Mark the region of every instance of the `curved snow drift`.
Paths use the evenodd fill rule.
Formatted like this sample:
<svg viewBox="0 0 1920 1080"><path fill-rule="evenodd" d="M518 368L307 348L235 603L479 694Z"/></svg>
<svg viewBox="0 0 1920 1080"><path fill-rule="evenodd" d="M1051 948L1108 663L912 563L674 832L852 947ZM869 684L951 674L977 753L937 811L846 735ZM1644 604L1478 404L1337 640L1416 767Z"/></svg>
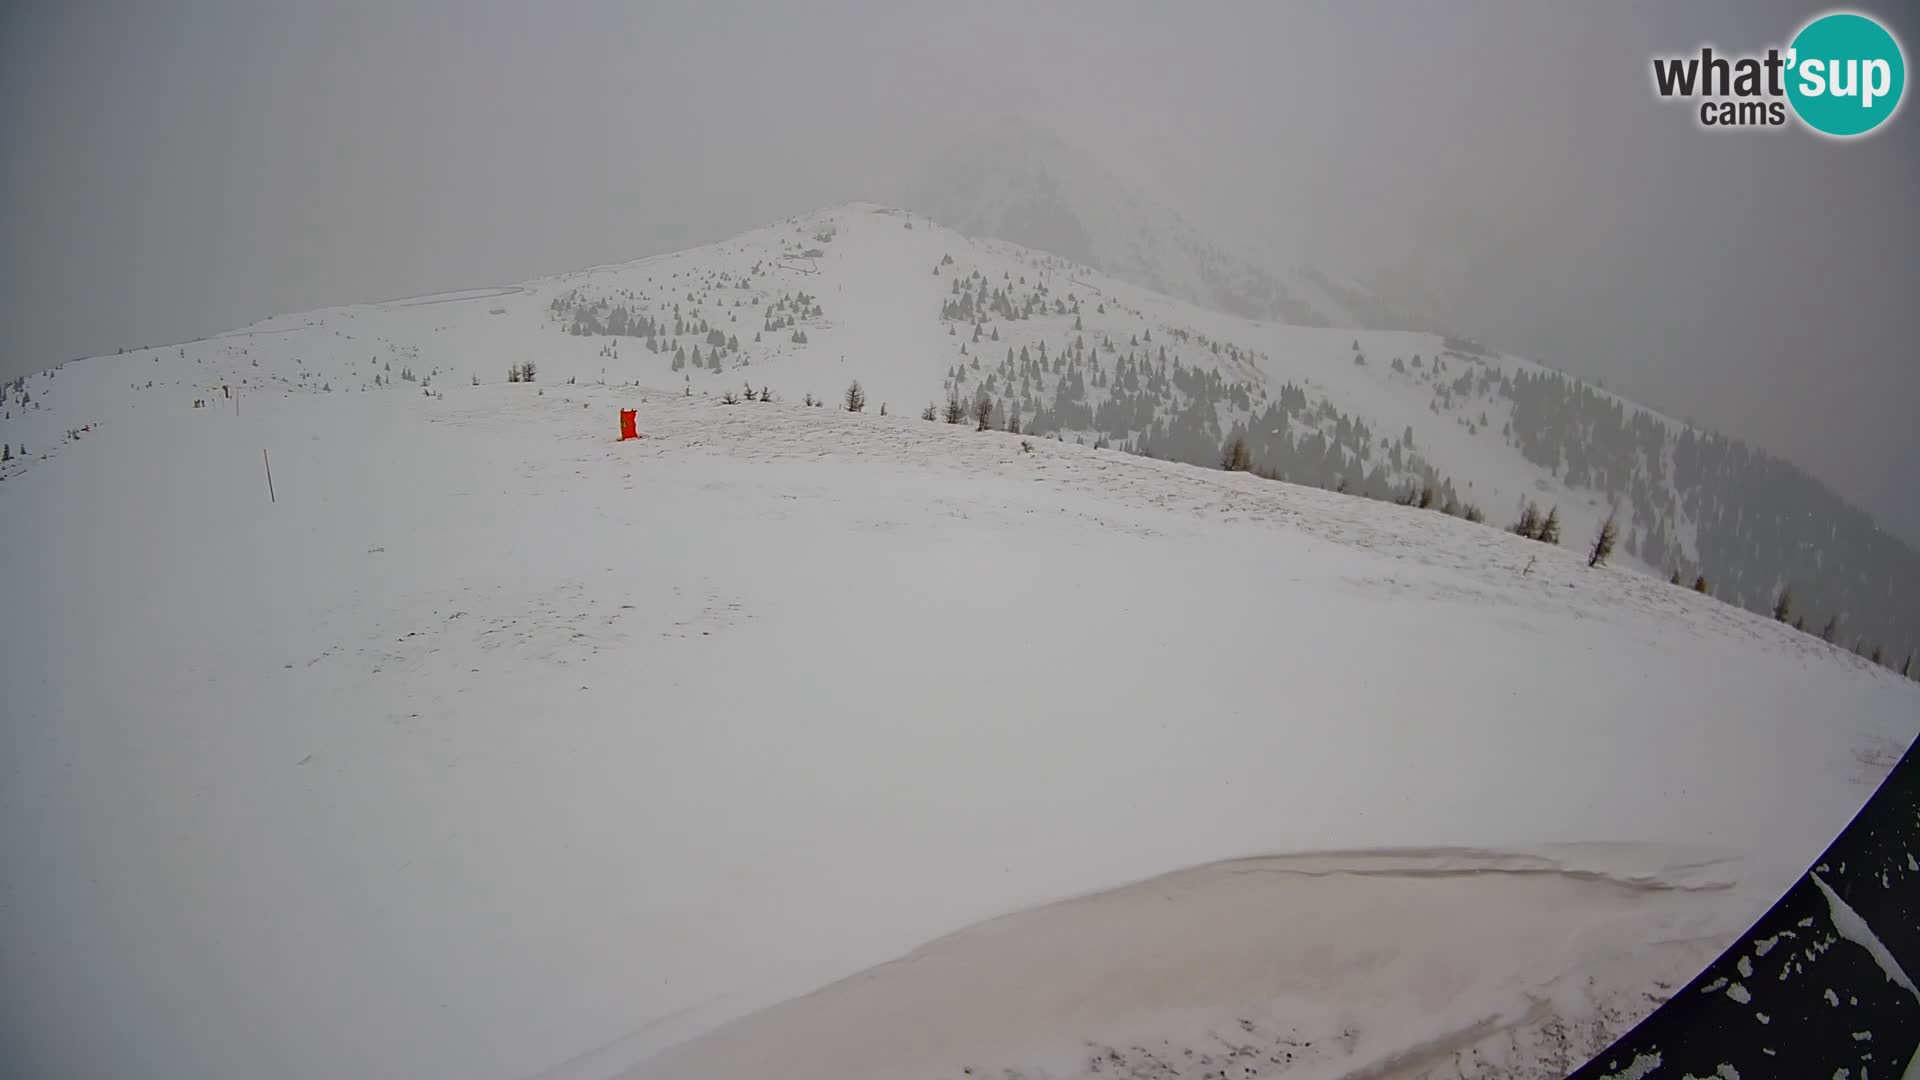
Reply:
<svg viewBox="0 0 1920 1080"><path fill-rule="evenodd" d="M653 1079L773 1075L792 1080L1024 1075L1134 1077L1339 1077L1444 1076L1454 1054L1561 1075L1657 1003L1654 993L1680 985L1753 910L1732 891L1739 875L1731 862L1653 846L1578 845L1552 851L1509 853L1443 848L1311 854L1223 861L999 918L933 941L905 956L733 1023L648 1061L628 1075ZM603 1074L616 1046L550 1074L557 1078Z"/></svg>

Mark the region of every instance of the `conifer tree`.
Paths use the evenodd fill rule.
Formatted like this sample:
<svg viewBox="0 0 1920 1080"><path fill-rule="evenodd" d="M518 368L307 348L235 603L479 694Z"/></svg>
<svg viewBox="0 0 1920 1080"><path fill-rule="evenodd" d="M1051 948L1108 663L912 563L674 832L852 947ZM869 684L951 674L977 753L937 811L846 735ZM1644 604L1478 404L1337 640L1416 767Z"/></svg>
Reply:
<svg viewBox="0 0 1920 1080"><path fill-rule="evenodd" d="M1614 516L1610 515L1603 524L1595 540L1589 556L1589 568L1593 568L1605 563L1612 551L1617 538L1617 528Z"/></svg>
<svg viewBox="0 0 1920 1080"><path fill-rule="evenodd" d="M1541 522L1538 533L1535 538L1544 543L1555 545L1559 544L1561 529L1556 507L1552 508L1546 518Z"/></svg>
<svg viewBox="0 0 1920 1080"><path fill-rule="evenodd" d="M1250 470L1251 456L1244 437L1236 435L1222 450L1221 469L1232 472L1242 472Z"/></svg>
<svg viewBox="0 0 1920 1080"><path fill-rule="evenodd" d="M1541 522L1536 506L1529 500L1523 505L1520 517L1510 529L1514 534L1532 539L1538 538Z"/></svg>

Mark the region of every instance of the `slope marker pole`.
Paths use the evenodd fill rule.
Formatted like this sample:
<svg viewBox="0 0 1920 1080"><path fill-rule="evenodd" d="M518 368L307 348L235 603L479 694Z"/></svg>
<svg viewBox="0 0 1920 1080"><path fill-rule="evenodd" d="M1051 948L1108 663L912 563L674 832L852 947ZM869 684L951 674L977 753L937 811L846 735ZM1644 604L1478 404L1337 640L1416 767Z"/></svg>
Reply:
<svg viewBox="0 0 1920 1080"><path fill-rule="evenodd" d="M271 474L270 461L267 450L263 447L263 463L265 467L266 477L269 488L270 498L270 503L277 503L277 498L275 495Z"/></svg>

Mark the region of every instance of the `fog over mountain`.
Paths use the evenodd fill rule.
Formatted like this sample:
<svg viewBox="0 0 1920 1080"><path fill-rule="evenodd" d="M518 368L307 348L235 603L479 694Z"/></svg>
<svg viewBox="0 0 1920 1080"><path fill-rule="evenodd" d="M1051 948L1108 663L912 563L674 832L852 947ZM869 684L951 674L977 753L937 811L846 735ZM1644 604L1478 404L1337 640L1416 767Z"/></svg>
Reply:
<svg viewBox="0 0 1920 1080"><path fill-rule="evenodd" d="M543 6L351 3L308 8L203 0L154 7L23 2L0 14L0 118L7 135L0 373L19 374L73 357L203 336L277 312L505 281L718 240L772 219L862 197L897 202L902 183L1010 115L1104 162L1113 176L1275 280L1194 281L1192 262L1139 259L1180 291L1326 306L1299 268L1363 286L1410 324L1442 326L1541 361L1790 458L1909 538L1920 537L1920 505L1907 497L1906 463L1920 454L1907 413L1920 391L1905 307L1920 277L1920 232L1905 195L1920 184L1912 117L1867 140L1840 146L1796 131L1712 136L1648 90L1648 57L1710 41L1735 50L1781 42L1810 12L1793 4L1490 5L1467 14L1429 6L1366 10L1336 3L1220 5L1201 11L1132 4L830 3L793 11L583 2ZM1185 241L1157 225L1163 255ZM1113 207L1074 208L1096 226Z"/></svg>
<svg viewBox="0 0 1920 1080"><path fill-rule="evenodd" d="M0 7L0 687L0 1073L198 1080L289 1078L1298 1080L1315 1076L1504 1080L1594 1075L1920 1075L1914 742L1920 731L1920 432L1912 298L1920 294L1920 117L1910 106L1868 139L1835 143L1798 128L1711 133L1650 85L1654 54L1766 51L1813 14L1788 3L1269 3L575 0L21 0ZM1920 19L1882 16L1909 43Z"/></svg>
<svg viewBox="0 0 1920 1080"><path fill-rule="evenodd" d="M1003 239L1086 263L1153 290L1236 315L1303 326L1390 329L1437 328L1439 324L1393 308L1372 289L1323 268L1291 262L1286 252L1226 240L1170 204L1134 188L1125 174L1086 149L1012 114L945 148L888 195L903 205L969 234Z"/></svg>

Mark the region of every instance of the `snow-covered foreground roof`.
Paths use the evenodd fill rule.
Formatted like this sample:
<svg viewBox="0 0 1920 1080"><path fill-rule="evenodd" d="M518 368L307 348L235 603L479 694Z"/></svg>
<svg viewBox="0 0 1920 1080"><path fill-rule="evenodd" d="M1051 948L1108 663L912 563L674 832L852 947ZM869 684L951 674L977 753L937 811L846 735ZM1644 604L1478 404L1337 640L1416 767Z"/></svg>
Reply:
<svg viewBox="0 0 1920 1080"><path fill-rule="evenodd" d="M1880 668L1709 598L1438 514L1104 451L909 419L578 386L454 386L438 397L404 394L258 396L243 409L129 409L0 491L7 722L0 730L0 910L6 1057L32 1074L215 1077L690 1075L871 1036L871 1057L809 1059L926 1076L1031 1059L1248 1022L1275 1039L1311 1038L1314 1076L1416 1056L1517 1020L1624 1025L1748 923L1845 823L1920 725L1920 688ZM1234 863L995 923L770 1014L751 1015L996 916L1220 860L1384 847L1403 854ZM648 439L614 443L616 408L633 405ZM1136 960L1171 976L1164 989L1117 978ZM277 502L268 503L261 450L270 450ZM1617 943L1661 942L1605 961Z"/></svg>

